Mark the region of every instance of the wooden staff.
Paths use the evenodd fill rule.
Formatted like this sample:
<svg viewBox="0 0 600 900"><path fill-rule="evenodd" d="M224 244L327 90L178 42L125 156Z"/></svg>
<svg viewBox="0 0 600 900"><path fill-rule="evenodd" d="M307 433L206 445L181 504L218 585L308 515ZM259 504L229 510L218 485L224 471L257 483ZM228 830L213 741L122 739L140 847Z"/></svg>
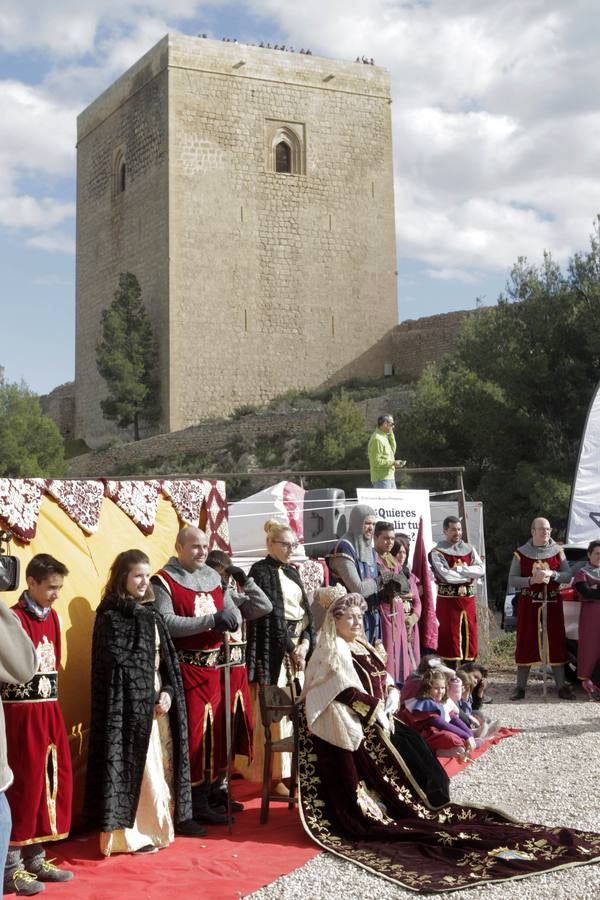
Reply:
<svg viewBox="0 0 600 900"><path fill-rule="evenodd" d="M549 653L548 652L548 629L547 625L548 597L547 584L543 584L543 595L541 615L542 639L542 670L543 692L544 703L547 701L547 670Z"/></svg>

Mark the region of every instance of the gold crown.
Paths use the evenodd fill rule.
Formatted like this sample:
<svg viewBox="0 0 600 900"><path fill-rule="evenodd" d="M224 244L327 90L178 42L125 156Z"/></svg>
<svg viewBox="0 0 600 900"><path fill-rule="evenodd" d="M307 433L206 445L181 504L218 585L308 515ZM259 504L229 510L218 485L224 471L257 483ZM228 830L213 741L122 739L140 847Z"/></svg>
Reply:
<svg viewBox="0 0 600 900"><path fill-rule="evenodd" d="M344 585L340 583L334 586L319 589L319 603L324 609L328 609L335 600L339 599L347 594L347 591Z"/></svg>

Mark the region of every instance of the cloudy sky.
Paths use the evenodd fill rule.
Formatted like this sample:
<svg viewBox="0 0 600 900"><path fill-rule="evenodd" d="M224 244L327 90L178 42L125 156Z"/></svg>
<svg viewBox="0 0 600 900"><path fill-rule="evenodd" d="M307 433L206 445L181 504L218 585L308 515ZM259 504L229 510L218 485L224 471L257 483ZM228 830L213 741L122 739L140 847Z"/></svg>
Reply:
<svg viewBox="0 0 600 900"><path fill-rule="evenodd" d="M78 112L169 30L309 47L315 55L351 60L363 53L390 70L392 81L400 319L474 307L478 297L493 304L504 285L511 264L522 254L537 262L546 248L561 262L586 245L600 202L599 3L595 0L339 0L302 0L229 0L2 0L0 7L0 362L9 381L24 379L34 391L44 392L74 376L74 331L75 119Z"/></svg>

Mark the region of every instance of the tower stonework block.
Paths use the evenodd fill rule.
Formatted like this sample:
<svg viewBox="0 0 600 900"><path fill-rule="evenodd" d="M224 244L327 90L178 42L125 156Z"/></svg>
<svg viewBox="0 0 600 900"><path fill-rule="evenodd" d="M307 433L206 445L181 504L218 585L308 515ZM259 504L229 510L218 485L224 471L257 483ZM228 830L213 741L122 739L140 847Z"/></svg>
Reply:
<svg viewBox="0 0 600 900"><path fill-rule="evenodd" d="M102 310L111 302L120 271L137 275L158 341L163 430L178 430L209 416L226 414L241 404L265 402L288 389L318 386L357 361L356 375L364 374L359 359L397 323L395 234L389 78L382 68L178 35L167 35L78 117L76 432L94 446L113 434L98 405L105 389L94 364Z"/></svg>

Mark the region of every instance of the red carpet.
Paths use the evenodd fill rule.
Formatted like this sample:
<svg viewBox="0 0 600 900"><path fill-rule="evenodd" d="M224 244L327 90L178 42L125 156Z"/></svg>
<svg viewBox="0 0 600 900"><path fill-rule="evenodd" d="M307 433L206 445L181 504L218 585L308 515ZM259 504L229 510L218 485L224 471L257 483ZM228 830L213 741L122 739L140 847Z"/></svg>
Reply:
<svg viewBox="0 0 600 900"><path fill-rule="evenodd" d="M205 900L226 900L245 896L303 865L321 852L303 830L297 812L288 810L287 804L275 803L271 805L268 825L259 825L259 785L235 780L233 792L235 797L246 804L245 812L237 814L231 837L225 827L211 827L205 838L178 838L170 847L148 856L118 854L106 859L99 855L97 833L85 834L54 845L46 844L48 858L54 857L76 873L74 881L64 884L48 884L43 895L48 900L174 900L186 897L201 897ZM475 759L504 738L516 733L518 729L504 728L472 754ZM448 775L452 777L471 763L448 759L441 760Z"/></svg>
<svg viewBox="0 0 600 900"><path fill-rule="evenodd" d="M205 900L223 900L245 896L303 865L321 852L304 832L296 810L290 811L285 803L271 804L268 825L259 825L259 785L235 780L233 791L235 798L246 804L245 812L237 814L231 837L225 827L210 827L208 836L201 838L178 837L170 847L149 856L118 854L107 859L99 856L97 833L86 834L46 847L49 859L54 856L75 872L74 881L64 884L48 884L42 896L48 900L142 900L176 900L190 897L201 897Z"/></svg>
<svg viewBox="0 0 600 900"><path fill-rule="evenodd" d="M455 758L440 758L439 760L449 777L452 777L472 764L472 760L479 757L494 745L499 743L503 739L519 733L520 729L501 727L498 731L492 738L485 740L481 747L471 752L471 759L467 759L466 761Z"/></svg>

